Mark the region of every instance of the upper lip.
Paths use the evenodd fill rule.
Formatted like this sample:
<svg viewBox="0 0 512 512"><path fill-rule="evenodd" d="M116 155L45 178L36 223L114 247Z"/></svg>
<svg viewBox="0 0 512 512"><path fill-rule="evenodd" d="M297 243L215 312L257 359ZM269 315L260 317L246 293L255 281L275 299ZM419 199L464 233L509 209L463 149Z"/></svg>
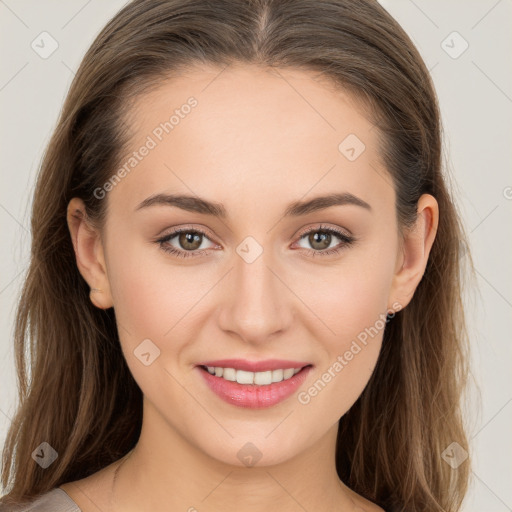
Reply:
<svg viewBox="0 0 512 512"><path fill-rule="evenodd" d="M286 360L271 359L260 361L250 361L243 359L223 359L221 360L207 361L199 364L199 366L204 366L228 368L233 368L237 370L241 370L253 372L260 372L281 369L298 368L302 368L311 364L312 363Z"/></svg>

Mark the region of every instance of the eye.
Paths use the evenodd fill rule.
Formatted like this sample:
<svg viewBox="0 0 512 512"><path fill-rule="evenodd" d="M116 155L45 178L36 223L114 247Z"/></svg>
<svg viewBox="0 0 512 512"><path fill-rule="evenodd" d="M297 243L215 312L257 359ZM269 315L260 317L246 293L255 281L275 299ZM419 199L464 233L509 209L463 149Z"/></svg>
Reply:
<svg viewBox="0 0 512 512"><path fill-rule="evenodd" d="M314 249L307 249L309 253L313 256L319 255L324 256L339 253L344 248L351 245L355 241L354 237L346 234L339 229L319 226L302 233L300 236L300 241L306 238L306 242ZM331 244L336 238L342 241L331 248Z"/></svg>
<svg viewBox="0 0 512 512"><path fill-rule="evenodd" d="M208 250L204 248L203 243L205 239L209 241L209 239L206 233L198 229L193 229L184 227L175 230L168 234L164 237L157 240L162 250L178 257L186 258L188 257L203 256L209 254ZM178 246L172 245L171 241L176 238L175 242Z"/></svg>

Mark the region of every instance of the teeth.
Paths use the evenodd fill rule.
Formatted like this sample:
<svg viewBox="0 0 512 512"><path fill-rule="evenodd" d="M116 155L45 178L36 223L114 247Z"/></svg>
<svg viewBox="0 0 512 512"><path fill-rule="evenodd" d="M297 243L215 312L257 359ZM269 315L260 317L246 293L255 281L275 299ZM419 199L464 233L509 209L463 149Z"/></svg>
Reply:
<svg viewBox="0 0 512 512"><path fill-rule="evenodd" d="M283 379L284 380L288 379L294 375L294 370L293 368L289 368L284 370Z"/></svg>
<svg viewBox="0 0 512 512"><path fill-rule="evenodd" d="M255 375L253 372L239 370L237 371L236 372L236 381L241 384L253 384Z"/></svg>
<svg viewBox="0 0 512 512"><path fill-rule="evenodd" d="M273 370L272 373L272 382L279 382L283 380L283 378L284 370L280 369L276 370Z"/></svg>
<svg viewBox="0 0 512 512"><path fill-rule="evenodd" d="M254 384L259 385L270 385L272 382L272 371L267 371L263 372L258 372L254 373Z"/></svg>
<svg viewBox="0 0 512 512"><path fill-rule="evenodd" d="M229 381L235 381L241 384L253 384L262 386L287 380L299 372L302 368L277 369L277 370L258 372L253 372L241 370L236 370L233 368L227 368L207 366L207 371L211 374L217 377L221 377Z"/></svg>
<svg viewBox="0 0 512 512"><path fill-rule="evenodd" d="M223 371L222 377L227 380L230 381L236 381L236 370L232 368L224 368Z"/></svg>

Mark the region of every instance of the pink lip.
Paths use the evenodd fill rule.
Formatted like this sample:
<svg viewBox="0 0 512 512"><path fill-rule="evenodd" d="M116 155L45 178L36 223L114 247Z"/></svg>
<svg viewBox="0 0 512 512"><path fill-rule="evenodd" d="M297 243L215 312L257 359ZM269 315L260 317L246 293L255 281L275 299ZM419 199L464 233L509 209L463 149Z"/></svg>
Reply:
<svg viewBox="0 0 512 512"><path fill-rule="evenodd" d="M291 378L280 382L268 385L240 384L211 374L204 368L198 365L197 369L204 378L206 383L212 391L224 401L233 405L246 408L259 409L273 406L283 401L293 394L304 382L308 373L312 366L305 367ZM218 361L213 364L208 364L208 366L219 366L233 368L233 366L226 366ZM294 367L296 368L300 367L301 363ZM275 369L283 368L283 365ZM290 368L294 366L287 366Z"/></svg>
<svg viewBox="0 0 512 512"><path fill-rule="evenodd" d="M199 366L204 366L228 368L233 368L237 370L241 370L255 372L259 372L279 369L302 368L312 363L286 360L269 359L269 360L252 362L244 359L224 359L222 360L209 361L200 363Z"/></svg>

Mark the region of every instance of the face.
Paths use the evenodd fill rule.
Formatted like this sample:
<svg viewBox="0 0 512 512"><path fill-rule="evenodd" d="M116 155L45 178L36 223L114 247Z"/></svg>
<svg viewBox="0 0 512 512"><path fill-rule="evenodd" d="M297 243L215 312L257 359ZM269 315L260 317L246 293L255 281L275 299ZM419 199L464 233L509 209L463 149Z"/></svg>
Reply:
<svg viewBox="0 0 512 512"><path fill-rule="evenodd" d="M99 286L112 300L126 361L144 395L153 422L172 430L201 452L220 461L242 466L244 450L261 452L260 465L278 463L296 456L326 435L363 392L379 357L386 312L403 307L395 292L396 274L402 262L395 212L395 193L377 150L377 131L350 94L334 90L307 72L284 70L273 72L249 66L231 66L226 69L193 70L140 98L128 117L133 134L116 180L105 186L108 214L101 240L106 280ZM251 386L235 381L255 378L261 383ZM292 377L278 381L290 375L289 367L302 369Z"/></svg>

